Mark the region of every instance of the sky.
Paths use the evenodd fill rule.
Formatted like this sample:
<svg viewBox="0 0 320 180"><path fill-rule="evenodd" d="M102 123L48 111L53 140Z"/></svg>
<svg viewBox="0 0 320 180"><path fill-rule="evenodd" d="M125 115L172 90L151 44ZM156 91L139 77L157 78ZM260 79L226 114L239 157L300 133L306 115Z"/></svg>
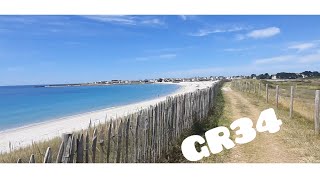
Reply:
<svg viewBox="0 0 320 180"><path fill-rule="evenodd" d="M167 77L224 76L285 72L301 72L307 70L320 71L320 20L320 16L189 16L185 15L177 16L108 16L0 16L0 85L50 84L61 83L75 83L117 79L131 80Z"/></svg>

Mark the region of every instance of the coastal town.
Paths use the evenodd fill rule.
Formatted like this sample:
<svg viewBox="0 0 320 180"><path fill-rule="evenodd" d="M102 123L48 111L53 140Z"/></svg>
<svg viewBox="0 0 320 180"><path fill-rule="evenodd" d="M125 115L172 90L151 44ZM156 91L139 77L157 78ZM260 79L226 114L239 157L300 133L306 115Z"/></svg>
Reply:
<svg viewBox="0 0 320 180"><path fill-rule="evenodd" d="M135 80L117 80L103 81L99 81L82 83L62 84L43 85L37 86L35 87L52 87L71 86L89 86L108 85L119 85L138 84L148 84L153 83L170 82L174 83L187 82L194 82L209 81L213 81L225 79L231 79L231 77L217 76L212 76L208 77L203 77L183 78L163 78L155 79Z"/></svg>
<svg viewBox="0 0 320 180"><path fill-rule="evenodd" d="M227 79L225 80L240 79L268 79L272 80L291 79L296 79L315 78L320 77L320 73L317 71L306 71L299 73L285 72L281 72L273 74L266 73L257 75L255 74L248 75L228 76L216 76L202 77L180 78L161 78L155 79L133 80L119 80L121 79L116 80L104 81L99 81L82 83L62 84L42 85L38 85L35 87L50 87L73 86L86 86L113 85L117 85L140 84L148 84L153 83L170 82L172 83L189 82L213 81Z"/></svg>

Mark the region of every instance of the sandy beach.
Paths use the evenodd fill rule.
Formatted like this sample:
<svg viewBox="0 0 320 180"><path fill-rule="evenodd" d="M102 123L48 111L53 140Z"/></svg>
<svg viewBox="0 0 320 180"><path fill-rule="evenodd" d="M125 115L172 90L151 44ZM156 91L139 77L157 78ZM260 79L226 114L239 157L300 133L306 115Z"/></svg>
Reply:
<svg viewBox="0 0 320 180"><path fill-rule="evenodd" d="M20 147L24 147L31 144L33 142L48 140L61 135L63 133L75 131L87 128L91 119L92 124L102 123L106 120L110 120L110 118L114 118L124 116L128 114L133 113L141 109L146 108L157 103L165 100L167 96L172 96L189 92L195 91L199 89L207 88L217 81L205 81L203 82L186 82L176 83L181 86L178 90L171 94L153 99L132 104L89 112L61 118L21 127L13 129L6 130L0 132L0 152L5 152L9 151L9 141L15 149ZM158 83L161 84L167 84L165 83Z"/></svg>

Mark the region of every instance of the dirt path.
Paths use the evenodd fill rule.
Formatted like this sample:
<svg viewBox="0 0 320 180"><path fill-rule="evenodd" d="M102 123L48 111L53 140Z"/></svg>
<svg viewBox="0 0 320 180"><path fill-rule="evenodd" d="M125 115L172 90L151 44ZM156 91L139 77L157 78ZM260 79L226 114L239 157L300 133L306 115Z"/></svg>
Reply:
<svg viewBox="0 0 320 180"><path fill-rule="evenodd" d="M256 138L252 141L246 144L235 144L237 145L228 152L230 152L228 156L223 162L261 162L294 162L294 157L287 152L287 148L282 139L281 134L277 133L273 134L267 133L269 132L261 133L257 132ZM254 128L261 111L254 105L244 97L240 92L234 91L230 88L229 83L222 89L225 100L226 105L229 109L230 119L233 121L243 117L247 117L254 121ZM235 138L235 135L232 136Z"/></svg>

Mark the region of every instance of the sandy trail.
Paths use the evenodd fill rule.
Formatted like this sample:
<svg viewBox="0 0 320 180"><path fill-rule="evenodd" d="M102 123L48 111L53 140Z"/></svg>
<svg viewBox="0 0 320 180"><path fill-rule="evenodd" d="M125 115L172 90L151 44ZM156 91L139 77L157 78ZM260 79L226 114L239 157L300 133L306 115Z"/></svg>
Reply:
<svg viewBox="0 0 320 180"><path fill-rule="evenodd" d="M9 151L9 141L14 148L24 147L31 144L33 142L48 140L61 135L63 133L75 131L87 128L91 118L91 121L93 124L106 121L112 118L120 117L129 114L133 113L139 110L156 104L166 99L166 97L195 91L198 89L203 89L211 86L218 81L204 81L200 82L184 82L178 83L181 87L175 92L166 96L160 97L153 99L145 101L127 105L116 107L99 110L67 117L52 120L40 123L22 127L14 129L11 129L0 132L0 152L5 152ZM161 84L168 84L166 83L158 83Z"/></svg>
<svg viewBox="0 0 320 180"><path fill-rule="evenodd" d="M294 158L287 151L288 148L283 144L282 138L279 133L271 134L267 132L263 133L257 132L256 138L252 141L246 144L236 145L230 152L227 159L224 160L224 162L239 162L246 163L244 162L257 163L261 163L274 162L272 163L281 162L293 162ZM233 90L228 86L227 86L222 89L227 104L228 103L231 108L227 110L230 111L231 117L230 117L233 121L243 117L247 117L254 121L254 127L256 123L261 111L249 101L238 92Z"/></svg>

